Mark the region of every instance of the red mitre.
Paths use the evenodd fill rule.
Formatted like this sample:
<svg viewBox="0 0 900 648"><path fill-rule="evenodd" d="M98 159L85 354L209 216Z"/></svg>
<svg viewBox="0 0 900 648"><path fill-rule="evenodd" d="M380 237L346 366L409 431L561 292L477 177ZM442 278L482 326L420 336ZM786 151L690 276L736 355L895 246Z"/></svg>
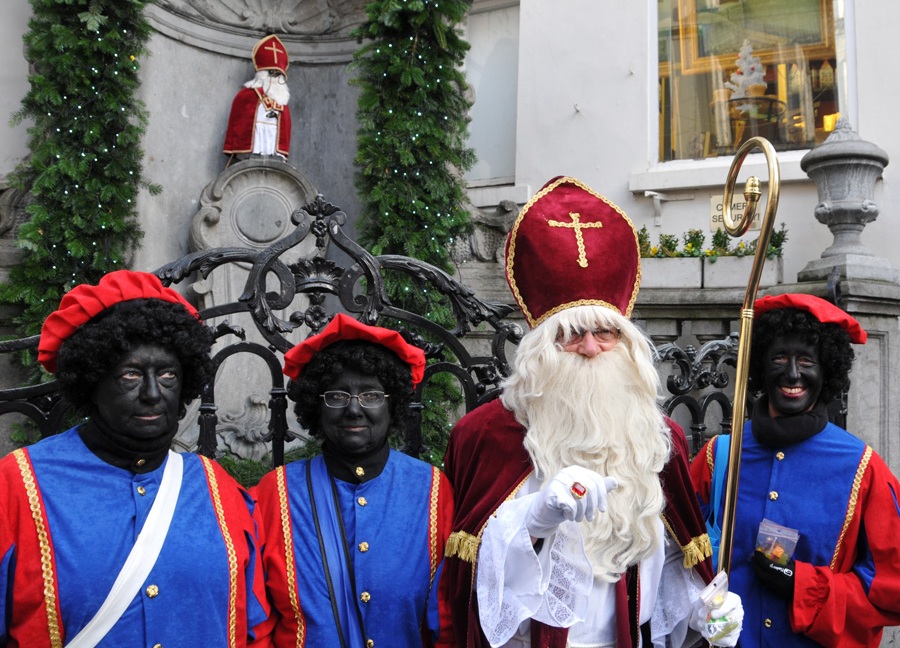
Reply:
<svg viewBox="0 0 900 648"><path fill-rule="evenodd" d="M283 373L296 381L303 369L310 361L316 353L336 342L354 340L361 340L381 345L395 353L402 361L410 366L413 387L423 380L426 361L423 350L406 342L398 332L384 328L366 325L340 312L332 320L319 334L312 336L290 349L284 356L285 364Z"/></svg>
<svg viewBox="0 0 900 648"><path fill-rule="evenodd" d="M176 291L163 285L157 276L150 273L127 270L117 270L103 276L97 286L85 284L77 286L63 296L58 309L49 315L43 324L38 349L38 361L49 373L55 373L59 348L78 328L106 309L120 302L142 299L156 299L181 305L192 315L200 320L198 311Z"/></svg>
<svg viewBox="0 0 900 648"><path fill-rule="evenodd" d="M520 212L507 239L506 248L506 276L512 292L530 327L534 328L548 317L567 308L585 305L600 305L611 309L626 317L630 314L637 296L640 280L640 258L637 233L631 221L620 208L579 181L570 177L557 177L546 184Z"/></svg>
<svg viewBox="0 0 900 648"><path fill-rule="evenodd" d="M288 54L284 45L280 39L274 35L270 35L261 39L254 47L251 55L256 71L267 70L278 70L285 74L289 64Z"/></svg>
<svg viewBox="0 0 900 648"><path fill-rule="evenodd" d="M858 321L843 310L823 299L809 294L791 293L773 296L766 296L757 300L754 305L754 318L772 310L784 308L792 308L809 312L820 322L837 324L848 333L852 342L858 344L866 344L867 334Z"/></svg>

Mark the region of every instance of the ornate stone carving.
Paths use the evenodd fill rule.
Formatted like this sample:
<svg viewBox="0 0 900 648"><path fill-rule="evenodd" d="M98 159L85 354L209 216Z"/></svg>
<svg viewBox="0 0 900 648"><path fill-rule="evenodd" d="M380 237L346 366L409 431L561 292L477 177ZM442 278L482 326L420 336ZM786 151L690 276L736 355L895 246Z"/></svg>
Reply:
<svg viewBox="0 0 900 648"><path fill-rule="evenodd" d="M456 243L452 251L452 255L455 262L460 263L470 261L497 262L502 263L506 238L518 213L519 205L511 200L504 200L493 210L473 208L471 221L474 228L469 236L460 238Z"/></svg>
<svg viewBox="0 0 900 648"><path fill-rule="evenodd" d="M194 21L259 32L303 35L346 34L364 18L363 4L357 0L287 0L262 2L251 0L158 0L156 4L173 13Z"/></svg>
<svg viewBox="0 0 900 648"><path fill-rule="evenodd" d="M229 166L203 190L198 211L193 219L190 242L192 250L201 251L217 248L248 248L262 252L294 230L291 214L316 198L316 190L308 179L289 164L273 157L253 157ZM226 447L233 454L246 458L260 459L267 450L268 403L271 397L273 368L258 358L243 354L236 358L224 358L215 389L218 422L219 447ZM233 302L244 293L251 263L234 263L198 280L190 286L198 296L199 308L206 309ZM249 314L236 314L229 318L229 325L241 327L246 343L267 347L269 343L253 324ZM279 258L285 263L301 262L314 256L317 251L315 238L311 237ZM193 449L197 441L197 427L186 425L177 438L181 446ZM267 278L267 290L278 292L278 277ZM304 295L289 305L291 312L309 301ZM235 339L228 336L214 347L213 354ZM290 434L298 437L303 433L294 420ZM280 311L280 317L289 318L289 311ZM196 421L196 416L186 416L184 421ZM222 322L218 319L207 323L214 326Z"/></svg>
<svg viewBox="0 0 900 648"><path fill-rule="evenodd" d="M273 0L265 2L250 0L159 0L147 6L148 19L157 31L196 47L222 54L244 57L262 35L269 33L277 33L284 43L292 61L321 63L347 61L358 45L349 33L365 19L364 0Z"/></svg>

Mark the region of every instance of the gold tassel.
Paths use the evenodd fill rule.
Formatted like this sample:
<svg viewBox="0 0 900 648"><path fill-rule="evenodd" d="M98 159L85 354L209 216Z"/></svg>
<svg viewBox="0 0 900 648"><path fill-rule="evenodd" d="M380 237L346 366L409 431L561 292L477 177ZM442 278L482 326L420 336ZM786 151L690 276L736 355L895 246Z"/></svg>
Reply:
<svg viewBox="0 0 900 648"><path fill-rule="evenodd" d="M474 564L477 556L478 549L481 539L463 531L452 532L446 543L445 552L445 557L456 557L460 560Z"/></svg>
<svg viewBox="0 0 900 648"><path fill-rule="evenodd" d="M682 547L684 554L684 559L683 563L686 568L690 568L701 562L706 558L712 556L712 547L707 533L700 536L693 538L687 545Z"/></svg>

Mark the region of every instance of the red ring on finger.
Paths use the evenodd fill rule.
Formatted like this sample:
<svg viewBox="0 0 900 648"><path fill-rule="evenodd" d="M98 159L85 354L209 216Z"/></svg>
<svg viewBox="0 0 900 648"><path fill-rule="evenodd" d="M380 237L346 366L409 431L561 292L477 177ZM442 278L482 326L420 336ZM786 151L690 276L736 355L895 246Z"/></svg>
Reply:
<svg viewBox="0 0 900 648"><path fill-rule="evenodd" d="M574 482L570 488L571 492L575 498L580 499L584 498L588 492L585 486L578 482Z"/></svg>

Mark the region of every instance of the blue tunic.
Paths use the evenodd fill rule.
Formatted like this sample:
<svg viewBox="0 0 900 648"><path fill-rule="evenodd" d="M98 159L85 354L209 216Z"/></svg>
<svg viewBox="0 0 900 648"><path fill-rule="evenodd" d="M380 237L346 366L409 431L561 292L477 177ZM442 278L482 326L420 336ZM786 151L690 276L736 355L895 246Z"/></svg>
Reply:
<svg viewBox="0 0 900 648"><path fill-rule="evenodd" d="M143 525L159 488L165 464L152 472L140 475L105 463L88 450L74 428L5 457L0 464L0 507L5 523L0 530L0 549L4 558L0 576L0 594L6 602L5 613L0 620L0 644L9 639L28 646L59 645L54 633L69 641L86 625L104 601ZM254 571L258 566L249 497L222 469L196 455L183 454L183 480L172 522L153 570L121 618L98 646L111 648L161 646L245 646L248 629L265 620L265 611L253 594ZM43 507L38 511L48 537L45 541L36 536L33 506L29 506L28 470L33 474L32 492ZM35 575L34 564L40 565L41 556L23 555L27 547L47 547L52 572ZM58 624L52 623L54 614L44 595L48 577L58 604ZM36 624L35 615L46 615L49 619Z"/></svg>
<svg viewBox="0 0 900 648"><path fill-rule="evenodd" d="M786 648L824 645L877 646L883 626L896 624L900 619L897 538L900 533L900 508L897 501L898 483L882 461L864 442L830 422L820 433L788 447L776 449L758 444L748 421L744 430L730 581L732 590L741 596L745 614L740 642L744 646ZM796 561L794 595L791 603L777 597L758 580L749 561L756 547L759 526L764 518L799 531L800 537L793 556ZM692 471L704 511L713 446L711 442L694 461Z"/></svg>
<svg viewBox="0 0 900 648"><path fill-rule="evenodd" d="M393 450L380 476L359 484L335 480L357 587L355 592L367 636L376 647L407 648L420 647L439 631L440 619L437 590L445 540L452 515L452 497L445 476L430 465ZM263 552L267 589L280 619L274 630L275 645L304 645L312 647L340 646L305 477L310 464L309 460L293 462L266 475L256 489L264 543ZM286 545L284 520L290 518L290 540ZM316 505L321 516L325 507L317 492ZM298 636L306 643L295 643Z"/></svg>

